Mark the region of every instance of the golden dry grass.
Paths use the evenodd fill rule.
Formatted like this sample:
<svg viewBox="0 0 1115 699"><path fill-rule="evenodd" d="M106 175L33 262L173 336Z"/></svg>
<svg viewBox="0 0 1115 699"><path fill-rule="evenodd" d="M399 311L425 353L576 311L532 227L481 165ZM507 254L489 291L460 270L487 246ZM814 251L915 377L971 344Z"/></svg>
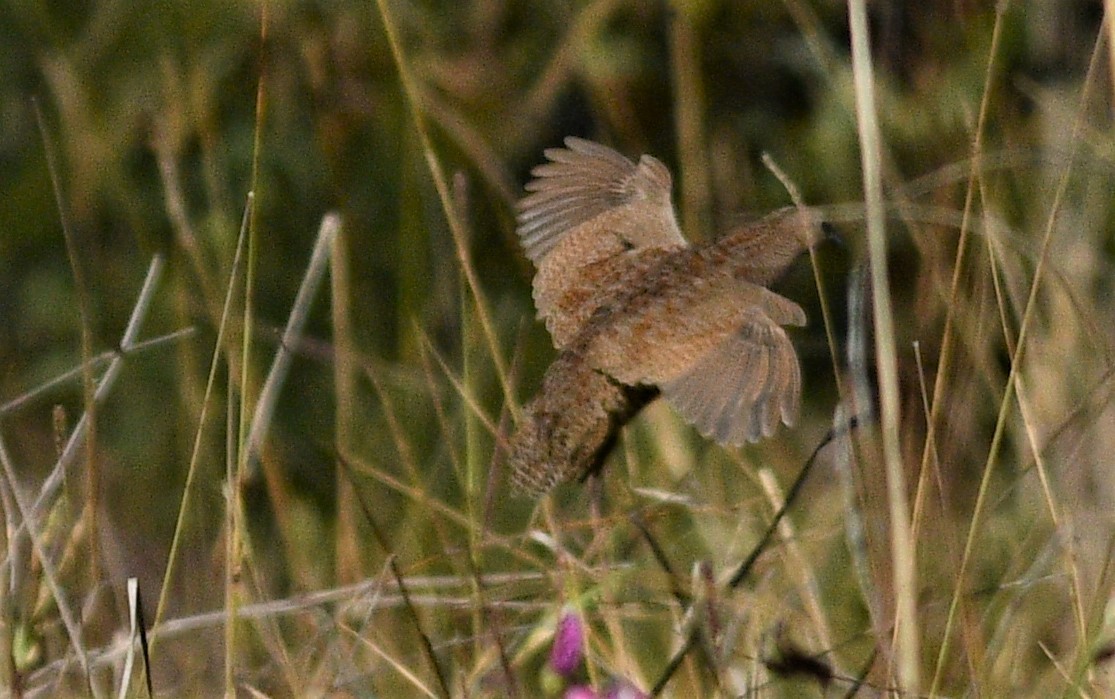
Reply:
<svg viewBox="0 0 1115 699"><path fill-rule="evenodd" d="M584 615L588 655L577 680L601 688L617 677L670 696L869 696L890 689L907 696L1105 696L1115 690L1111 675L1112 395L1112 49L1100 2L944 3L902 10L871 6L870 22L850 25L843 4L596 0L573 3L376 3L349 5L196 3L144 13L110 2L72 12L14 4L0 11L0 33L12 50L1 62L0 180L0 499L7 547L0 568L0 683L12 696L145 694L143 660L130 640L128 578L139 580L155 695L557 696L564 683L545 667L555 623L564 608ZM512 203L543 149L571 133L659 156L674 169L683 229L695 239L714 235L735 211L763 212L788 203L784 186L761 163L765 152L839 225L847 245L800 262L778 289L807 309L811 325L792 336L804 361L805 397L800 425L758 445L729 451L704 441L662 404L653 404L627 429L598 486L566 485L539 503L510 497L498 446L554 354L529 302L530 268L514 241ZM829 430L802 488L792 484Z"/></svg>

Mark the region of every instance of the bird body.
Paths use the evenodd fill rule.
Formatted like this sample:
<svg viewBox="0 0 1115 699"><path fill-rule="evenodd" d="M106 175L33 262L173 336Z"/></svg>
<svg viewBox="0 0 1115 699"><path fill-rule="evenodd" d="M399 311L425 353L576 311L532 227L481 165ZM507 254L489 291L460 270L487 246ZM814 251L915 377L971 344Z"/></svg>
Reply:
<svg viewBox="0 0 1115 699"><path fill-rule="evenodd" d="M671 201L671 178L663 163L645 154L637 164L603 145L570 137L564 149L547 149L548 163L536 167L519 208L518 233L528 256L537 265L532 294L559 354L545 375L541 391L528 404L509 446L514 486L532 496L600 467L620 427L659 393L702 433L724 444L739 444L773 434L779 422L793 425L800 403L800 372L792 344L781 326L805 324L805 314L797 304L767 289L803 251L821 240L821 218L814 209L789 208L733 230L716 242L692 247L679 232Z"/></svg>

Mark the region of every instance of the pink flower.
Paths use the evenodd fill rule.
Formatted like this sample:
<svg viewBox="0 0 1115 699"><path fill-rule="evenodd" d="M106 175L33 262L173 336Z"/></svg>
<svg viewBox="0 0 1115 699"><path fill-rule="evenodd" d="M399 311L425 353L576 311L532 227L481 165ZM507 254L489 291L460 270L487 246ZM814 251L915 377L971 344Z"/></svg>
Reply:
<svg viewBox="0 0 1115 699"><path fill-rule="evenodd" d="M583 659L584 630L582 620L576 612L568 607L563 610L556 629L549 659L550 665L554 672L563 677L568 677L574 673L580 665Z"/></svg>
<svg viewBox="0 0 1115 699"><path fill-rule="evenodd" d="M562 699L600 699L599 695L592 689L583 685L575 685L566 689Z"/></svg>

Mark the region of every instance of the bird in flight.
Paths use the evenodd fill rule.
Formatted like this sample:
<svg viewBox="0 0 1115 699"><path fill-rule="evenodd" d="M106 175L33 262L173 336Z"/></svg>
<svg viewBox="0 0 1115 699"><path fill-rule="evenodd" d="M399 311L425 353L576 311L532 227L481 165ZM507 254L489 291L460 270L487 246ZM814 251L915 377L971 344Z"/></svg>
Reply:
<svg viewBox="0 0 1115 699"><path fill-rule="evenodd" d="M535 265L533 299L559 353L544 375L541 391L528 403L508 446L513 488L521 493L538 497L560 482L581 478L601 467L622 426L659 394L687 421L720 444L737 445L773 435L779 422L793 426L800 406L801 377L796 353L782 325L805 325L805 312L794 302L765 288L780 277L798 256L824 239L822 216L813 208L789 207L732 230L715 242L692 246L681 234L673 207L671 174L664 164L648 154L635 163L609 147L569 136L563 148L546 149L547 162L534 168L517 213L517 233L526 254Z"/></svg>

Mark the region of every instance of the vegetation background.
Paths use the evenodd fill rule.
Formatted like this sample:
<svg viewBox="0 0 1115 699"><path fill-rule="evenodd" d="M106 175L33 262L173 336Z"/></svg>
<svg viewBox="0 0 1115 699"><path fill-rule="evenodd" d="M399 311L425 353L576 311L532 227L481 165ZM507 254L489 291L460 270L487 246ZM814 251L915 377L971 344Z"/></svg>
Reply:
<svg viewBox="0 0 1115 699"><path fill-rule="evenodd" d="M862 695L1106 696L1115 632L1110 625L1115 341L1112 263L1114 157L1111 2L1080 0L877 2L868 7L881 152L894 323L873 333L866 285L861 146L847 5L835 0L676 0L78 3L9 1L0 5L0 490L6 548L0 571L0 683L11 696L145 694L143 668L130 664L129 577L141 590L156 695L542 696L581 682L601 691L617 678L676 696L833 696ZM553 354L530 303L530 267L515 242L513 205L532 166L567 134L603 141L632 156L652 152L671 166L685 233L709 240L731 216L761 214L790 200L760 159L768 152L813 204L829 206L847 245L801 262L778 288L807 308L811 326L793 335L805 368L806 400L800 424L761 444L729 451L707 442L658 404L628 427L596 493L572 483L537 504L510 496L496 446ZM873 336L891 342L896 365L900 472L887 475L875 397ZM570 680L546 666L551 637L563 608L584 620L586 659ZM856 414L860 427L824 447L772 541L761 539L788 489L826 433ZM735 590L727 581L756 547L762 552ZM826 338L821 298L831 307L833 347Z"/></svg>

